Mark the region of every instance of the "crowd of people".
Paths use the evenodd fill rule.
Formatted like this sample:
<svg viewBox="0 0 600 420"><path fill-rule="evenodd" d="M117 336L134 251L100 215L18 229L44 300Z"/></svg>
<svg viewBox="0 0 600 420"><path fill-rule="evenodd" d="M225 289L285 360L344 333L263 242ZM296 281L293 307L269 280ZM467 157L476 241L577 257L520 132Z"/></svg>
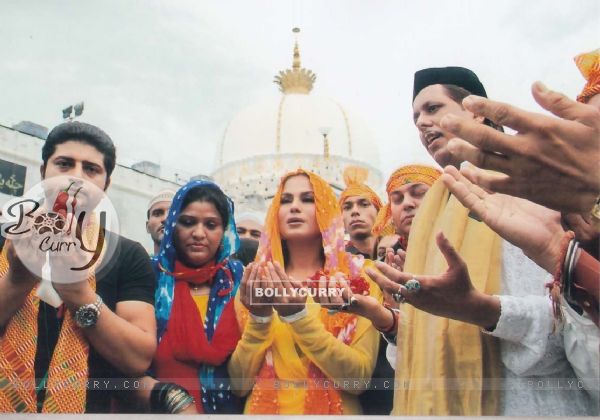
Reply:
<svg viewBox="0 0 600 420"><path fill-rule="evenodd" d="M461 67L425 68L414 73L413 118L420 140L439 167L415 163L400 167L390 175L383 200L366 182L367 172L354 166L344 170L345 190L338 196L321 176L301 168L283 175L266 215L251 209L240 211L219 186L210 181L190 181L177 191L163 190L149 201L145 225L154 245L151 258L140 244L110 232L118 247L107 269L77 283L52 282L63 303L58 309L35 294L43 276L26 268L10 239L3 244L0 260L0 412L59 413L129 412L148 413L271 414L514 415L600 415L600 321L599 317L600 257L600 49L575 58L587 83L576 102L536 81L531 90L537 104L554 115L534 113L488 99L484 85L472 70ZM99 128L82 122L68 122L53 128L42 149L42 179L62 175L87 181L106 191L117 157L111 138ZM89 386L107 379L112 386Z"/></svg>

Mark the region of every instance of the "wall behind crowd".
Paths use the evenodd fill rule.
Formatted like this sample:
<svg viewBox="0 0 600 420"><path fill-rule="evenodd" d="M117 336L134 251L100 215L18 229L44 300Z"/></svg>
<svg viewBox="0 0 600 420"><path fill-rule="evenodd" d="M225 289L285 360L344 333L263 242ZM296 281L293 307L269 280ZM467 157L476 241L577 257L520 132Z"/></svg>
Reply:
<svg viewBox="0 0 600 420"><path fill-rule="evenodd" d="M111 177L111 184L108 190L108 195L117 211L120 227L120 234L141 243L150 254L153 247L150 237L145 228L147 205L151 197L165 189L178 189L178 185L168 181L142 173L128 167L117 165ZM10 193L20 194L22 190L27 191L40 181L41 150L44 143L43 139L8 128L0 125L0 183L4 185L0 189L0 207L15 196ZM14 186L23 185L20 189L9 189L4 184L10 179L11 173L16 173ZM24 171L24 178L20 176Z"/></svg>

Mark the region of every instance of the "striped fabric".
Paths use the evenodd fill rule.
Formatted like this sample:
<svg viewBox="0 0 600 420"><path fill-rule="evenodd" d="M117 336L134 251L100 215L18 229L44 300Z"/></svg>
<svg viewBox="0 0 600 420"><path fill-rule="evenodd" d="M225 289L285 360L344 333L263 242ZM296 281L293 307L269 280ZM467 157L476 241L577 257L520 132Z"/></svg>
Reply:
<svg viewBox="0 0 600 420"><path fill-rule="evenodd" d="M578 102L586 103L595 95L600 93L600 49L588 53L584 53L577 56L574 59L577 66L583 76L587 82L577 99Z"/></svg>
<svg viewBox="0 0 600 420"><path fill-rule="evenodd" d="M37 401L34 365L38 331L37 319L39 307L39 299L35 295L36 288L34 287L19 310L13 316L6 327L6 331L0 339L0 412L12 412L37 413ZM65 316L56 346L49 367L46 395L42 410L43 413L84 413L86 404L86 385L88 374L88 364L89 346L81 330L75 324L70 311L65 311ZM5 274L9 267L5 246L0 255L0 277ZM96 285L94 275L89 280L94 291Z"/></svg>

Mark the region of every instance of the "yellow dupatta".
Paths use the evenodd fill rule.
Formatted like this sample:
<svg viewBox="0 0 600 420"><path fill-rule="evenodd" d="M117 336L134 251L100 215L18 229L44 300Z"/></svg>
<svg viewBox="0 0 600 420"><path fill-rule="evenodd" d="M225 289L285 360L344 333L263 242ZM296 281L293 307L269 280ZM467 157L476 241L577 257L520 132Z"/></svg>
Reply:
<svg viewBox="0 0 600 420"><path fill-rule="evenodd" d="M275 314L271 323L268 337L264 342L264 347L269 347L253 389L247 403L245 413L250 414L279 414L279 406L285 406L292 414L344 414L344 407L350 406L350 414L360 412L358 401L344 402L339 392L331 386L327 389L310 385L311 372L318 368L310 360L307 354L301 354L296 343L296 333L290 325L285 323ZM302 174L308 177L312 186L315 199L317 223L322 234L325 257L325 269L331 272L342 272L349 275L353 269L351 256L344 251L343 233L344 229L338 202L333 191L327 182L315 174L300 169L284 176L266 217L265 232L258 250L256 261L277 261L284 267L283 251L277 222L281 196L285 182L291 176ZM306 306L308 313L307 317L299 322L312 322L320 320L328 332L347 344L352 343L374 330L369 320L347 313L329 314L309 297ZM246 309L241 305L235 305L242 329L248 317ZM371 294L381 301L382 297L377 285L365 276L370 285ZM271 385L277 380L293 386L276 389ZM377 353L378 337L375 333L373 342L375 346L373 359Z"/></svg>
<svg viewBox="0 0 600 420"><path fill-rule="evenodd" d="M497 339L482 333L477 326L432 315L404 303L397 339L398 351L396 371L397 386L394 398L393 415L461 415L470 416L499 414L499 388L492 386L488 390L482 381L500 378L502 370ZM468 217L469 211L451 195L439 179L428 192L413 222L407 252L405 271L414 274L441 274L448 268L445 259L437 247L435 236L441 230L466 262L474 288L489 294L499 293L501 277L501 238L484 224Z"/></svg>

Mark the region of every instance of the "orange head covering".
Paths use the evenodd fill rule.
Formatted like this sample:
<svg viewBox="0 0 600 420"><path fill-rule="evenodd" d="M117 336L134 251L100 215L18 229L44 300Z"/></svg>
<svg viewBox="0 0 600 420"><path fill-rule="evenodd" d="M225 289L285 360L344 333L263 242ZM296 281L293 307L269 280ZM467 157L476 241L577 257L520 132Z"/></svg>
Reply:
<svg viewBox="0 0 600 420"><path fill-rule="evenodd" d="M337 271L350 274L350 260L345 251L344 234L344 227L339 205L333 190L327 182L319 176L311 172L302 169L298 169L283 176L266 216L264 233L261 238L256 258L258 262L277 261L284 267L283 251L278 219L281 197L285 182L291 177L297 175L303 175L307 176L312 187L315 200L317 224L321 233L325 260L324 269L333 272Z"/></svg>
<svg viewBox="0 0 600 420"><path fill-rule="evenodd" d="M329 378L310 359L300 356L296 350L296 338L288 327L275 316L269 335L264 341L269 346L250 397L250 414L277 413L279 408L279 398L284 394L272 386L273 379L282 378L286 380L300 380L309 378L317 385L308 387L304 398L296 398L302 394L294 396L298 401L286 403L296 405L296 414L343 414L342 397L334 387L323 387L318 385ZM333 190L325 180L313 173L302 169L298 169L283 176L267 213L264 232L261 238L256 262L277 261L284 267L284 261L278 219L281 197L286 181L297 174L307 176L312 187L315 200L316 220L322 236L322 245L325 257L324 269L330 273L341 272L347 275L350 279L360 277L364 258L345 253L344 234L344 227L339 205ZM370 324L359 320L356 315L346 312L341 312L332 315L324 308L319 308L320 319L328 333L350 345L356 337L364 337L365 328L373 328ZM379 290L373 283L369 289L372 296L380 300ZM305 374L299 366L308 366ZM264 383L271 384L268 388Z"/></svg>
<svg viewBox="0 0 600 420"><path fill-rule="evenodd" d="M577 97L577 101L584 103L588 102L590 98L597 94L600 94L600 49L596 49L595 51L581 54L575 57L574 60L578 68L587 82L582 91Z"/></svg>
<svg viewBox="0 0 600 420"><path fill-rule="evenodd" d="M375 207L378 211L382 207L382 203L378 195L368 186L364 182L367 178L368 174L368 170L364 168L352 166L348 166L344 172L344 181L347 187L342 193L339 200L340 207L342 207L345 200L353 196L357 196L367 198Z"/></svg>
<svg viewBox="0 0 600 420"><path fill-rule="evenodd" d="M373 228L373 233L378 236L381 235L393 234L395 231L392 221L391 207L390 202L390 194L395 190L403 185L415 183L422 183L431 186L440 177L441 173L438 169L429 166L421 165L408 165L397 169L390 177L386 185L386 189L388 196L388 203L380 209Z"/></svg>

